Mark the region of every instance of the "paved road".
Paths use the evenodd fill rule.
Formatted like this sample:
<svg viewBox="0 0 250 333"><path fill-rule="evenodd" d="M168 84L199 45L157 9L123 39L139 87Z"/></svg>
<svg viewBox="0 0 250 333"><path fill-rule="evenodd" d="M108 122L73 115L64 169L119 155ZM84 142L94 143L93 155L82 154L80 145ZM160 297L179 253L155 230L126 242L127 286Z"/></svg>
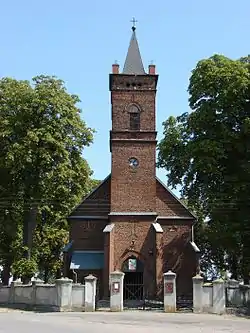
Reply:
<svg viewBox="0 0 250 333"><path fill-rule="evenodd" d="M250 332L250 320L246 319L229 316L200 315L188 313L184 314L169 314L149 312L134 312L112 313L97 312L93 313L38 313L10 311L12 312L0 313L0 333L80 333L129 333L157 333L177 333L181 332L190 333L231 333L245 333Z"/></svg>

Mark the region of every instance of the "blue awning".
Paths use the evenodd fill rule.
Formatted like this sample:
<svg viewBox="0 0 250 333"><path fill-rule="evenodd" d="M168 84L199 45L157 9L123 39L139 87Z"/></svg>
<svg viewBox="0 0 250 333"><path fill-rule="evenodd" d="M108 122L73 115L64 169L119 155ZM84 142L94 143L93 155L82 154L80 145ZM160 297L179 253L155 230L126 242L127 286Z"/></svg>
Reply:
<svg viewBox="0 0 250 333"><path fill-rule="evenodd" d="M70 265L70 269L81 270L90 270L103 269L104 265L104 252L102 251L74 251L72 254L71 264Z"/></svg>

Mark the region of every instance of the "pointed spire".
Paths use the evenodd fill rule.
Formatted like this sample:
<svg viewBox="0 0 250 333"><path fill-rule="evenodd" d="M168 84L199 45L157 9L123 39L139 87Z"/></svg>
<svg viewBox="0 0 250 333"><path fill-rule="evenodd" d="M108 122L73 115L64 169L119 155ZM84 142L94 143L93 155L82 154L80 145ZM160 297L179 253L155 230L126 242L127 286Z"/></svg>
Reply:
<svg viewBox="0 0 250 333"><path fill-rule="evenodd" d="M141 56L140 54L138 42L136 36L135 29L136 31L135 23L135 19L133 19L132 34L127 54L123 70L123 74L142 75L146 74L144 68Z"/></svg>

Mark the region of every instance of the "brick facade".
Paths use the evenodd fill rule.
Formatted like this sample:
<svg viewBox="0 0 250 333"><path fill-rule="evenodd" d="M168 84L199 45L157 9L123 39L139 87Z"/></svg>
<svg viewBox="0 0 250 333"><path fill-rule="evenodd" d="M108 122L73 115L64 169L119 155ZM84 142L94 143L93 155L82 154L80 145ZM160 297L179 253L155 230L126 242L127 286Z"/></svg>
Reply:
<svg viewBox="0 0 250 333"><path fill-rule="evenodd" d="M104 269L95 272L99 279L101 296L109 296L109 273L115 270L122 270L124 262L131 256L138 258L144 265L143 277L144 287L148 295L159 296L162 292L162 274L170 269L177 273L177 294L182 295L190 293L192 289L192 277L196 272L197 261L195 253L190 243L192 235L192 228L195 218L169 190L156 177L156 154L155 101L158 76L155 73L155 67L151 65L149 69L150 74L138 75L119 74L119 65L113 65L113 72L110 76L110 84L112 111L112 129L110 133L110 149L112 157L111 175L73 211L69 218L70 224L70 240L74 241L71 251L80 250L84 251L97 250L104 251ZM135 107L140 114L140 129L131 131L130 116L130 107ZM153 225L157 222L163 231L157 232ZM138 165L130 165L130 158L136 158ZM110 225L110 232L103 232L106 225ZM78 272L82 277L87 271Z"/></svg>

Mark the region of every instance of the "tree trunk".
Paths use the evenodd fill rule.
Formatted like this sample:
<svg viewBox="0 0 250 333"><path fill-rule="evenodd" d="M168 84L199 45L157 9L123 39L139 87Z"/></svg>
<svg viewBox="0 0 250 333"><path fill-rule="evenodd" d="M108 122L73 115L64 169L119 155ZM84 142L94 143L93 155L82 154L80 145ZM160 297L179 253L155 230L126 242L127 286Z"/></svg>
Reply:
<svg viewBox="0 0 250 333"><path fill-rule="evenodd" d="M9 285L10 273L10 269L11 265L9 264L5 264L3 267L2 278L2 282L4 286L8 286Z"/></svg>
<svg viewBox="0 0 250 333"><path fill-rule="evenodd" d="M56 279L60 279L62 276L62 272L60 268L58 268L56 272Z"/></svg>
<svg viewBox="0 0 250 333"><path fill-rule="evenodd" d="M250 249L249 240L247 236L247 234L246 232L242 238L243 242L242 240L242 275L244 283L245 284L249 284L250 276Z"/></svg>
<svg viewBox="0 0 250 333"><path fill-rule="evenodd" d="M230 255L230 258L231 256L229 267L230 265L230 271L232 275L231 274L231 279L238 280L238 260L236 255L234 254Z"/></svg>
<svg viewBox="0 0 250 333"><path fill-rule="evenodd" d="M22 275L21 280L24 285L27 285L31 283L31 278L29 277L23 276Z"/></svg>
<svg viewBox="0 0 250 333"><path fill-rule="evenodd" d="M24 258L29 259L31 258L31 250L32 246L33 234L37 224L36 220L37 212L37 207L30 207L25 213L23 225L23 244L25 248L24 253Z"/></svg>
<svg viewBox="0 0 250 333"><path fill-rule="evenodd" d="M29 236L29 223L28 216L27 217L25 216L23 224L23 246L25 247L23 255L27 260L29 260L31 256L31 246ZM28 215L28 213L26 214Z"/></svg>
<svg viewBox="0 0 250 333"><path fill-rule="evenodd" d="M47 267L45 267L44 274L44 282L45 284L48 283L49 271Z"/></svg>

